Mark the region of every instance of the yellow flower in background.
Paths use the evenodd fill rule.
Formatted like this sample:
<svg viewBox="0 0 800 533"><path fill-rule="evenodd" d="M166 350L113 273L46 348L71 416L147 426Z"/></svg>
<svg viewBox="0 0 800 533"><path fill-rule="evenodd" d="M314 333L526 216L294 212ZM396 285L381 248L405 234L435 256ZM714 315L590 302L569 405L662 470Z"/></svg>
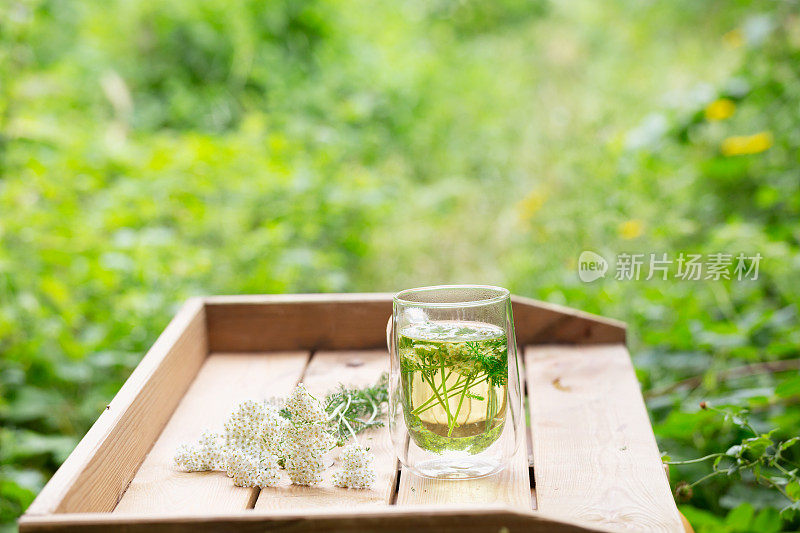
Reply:
<svg viewBox="0 0 800 533"><path fill-rule="evenodd" d="M620 236L624 239L628 240L633 239L640 236L643 232L644 226L642 221L638 219L632 219L627 221L620 224L618 229Z"/></svg>
<svg viewBox="0 0 800 533"><path fill-rule="evenodd" d="M710 103L705 109L705 116L708 121L717 121L724 120L730 117L734 114L736 107L735 103L731 100L726 98L722 98Z"/></svg>
<svg viewBox="0 0 800 533"><path fill-rule="evenodd" d="M771 132L761 132L747 136L734 136L727 138L722 142L721 151L723 155L729 156L755 154L765 151L771 147L773 143L773 138Z"/></svg>
<svg viewBox="0 0 800 533"><path fill-rule="evenodd" d="M524 197L517 205L517 209L519 213L520 220L526 221L533 217L534 214L541 209L547 198L547 194L540 190L534 190Z"/></svg>
<svg viewBox="0 0 800 533"><path fill-rule="evenodd" d="M722 40L724 44L727 48L734 49L741 47L745 44L745 38L743 33L741 29L737 28L727 32L723 35Z"/></svg>

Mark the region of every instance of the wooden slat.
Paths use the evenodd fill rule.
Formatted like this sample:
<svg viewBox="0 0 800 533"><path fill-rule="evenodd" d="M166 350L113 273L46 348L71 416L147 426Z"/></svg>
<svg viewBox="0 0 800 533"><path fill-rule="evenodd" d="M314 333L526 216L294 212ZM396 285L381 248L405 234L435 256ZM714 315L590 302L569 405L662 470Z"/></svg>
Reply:
<svg viewBox="0 0 800 533"><path fill-rule="evenodd" d="M209 297L205 300L208 319L209 346L211 351L258 351L304 349L315 350L364 349L381 349L385 347L383 325L392 311L392 295L387 293L362 293L358 294L258 295ZM625 342L625 325L621 322L556 305L512 295L512 301L517 336L521 345L558 342L576 344Z"/></svg>
<svg viewBox="0 0 800 533"><path fill-rule="evenodd" d="M368 532L389 533L473 533L496 532L519 533L583 533L598 530L567 521L557 521L539 514L518 512L500 508L449 507L427 508L423 514L418 509L390 507L383 508L304 509L297 511L277 511L262 513L252 511L226 514L153 516L105 514L55 515L40 517L23 517L20 523L21 533L103 533L111 531L123 531L128 533L262 533L266 531L289 533L315 532L336 533Z"/></svg>
<svg viewBox="0 0 800 533"><path fill-rule="evenodd" d="M210 347L211 351L246 351L304 349L314 350L363 349L385 348L385 338L381 333L387 318L392 312L391 296L384 294L320 294L316 295L275 295L228 297L213 297L207 299L208 324Z"/></svg>
<svg viewBox="0 0 800 533"><path fill-rule="evenodd" d="M526 368L529 386L537 503L540 511L554 517L577 520L586 524L620 530L684 531L664 473L656 443L627 349L621 345L571 347L559 346L527 347L526 352Z"/></svg>
<svg viewBox="0 0 800 533"><path fill-rule="evenodd" d="M86 435L29 507L26 514L32 516L51 513L88 512L106 512L112 510L199 369L207 354L203 300L193 298L185 304L145 356L135 370Z"/></svg>
<svg viewBox="0 0 800 533"><path fill-rule="evenodd" d="M519 345L540 344L549 343L582 344L625 343L626 327L624 322L549 303L511 295L516 335Z"/></svg>
<svg viewBox="0 0 800 533"><path fill-rule="evenodd" d="M208 358L115 509L114 513L173 513L200 514L230 511L240 511L251 508L259 489L235 487L224 472L187 473L176 470L173 464L174 453L180 444L196 442L204 430L220 431L228 415L243 401L288 395L301 377L309 358L309 352L290 352L229 354L212 353Z"/></svg>
<svg viewBox="0 0 800 533"><path fill-rule="evenodd" d="M527 448L523 440L510 463L504 470L494 475L472 480L436 480L417 476L406 468L402 468L396 504L401 507L439 505L474 505L478 506L503 505L516 509L530 511L532 507ZM509 436L510 427L505 429L504 438ZM509 437L508 444L513 447L513 444Z"/></svg>
<svg viewBox="0 0 800 533"><path fill-rule="evenodd" d="M359 440L375 455L376 480L371 489L349 490L332 486L331 477L337 466L326 471L324 482L314 487L292 486L284 475L280 487L262 489L255 506L257 510L295 509L304 508L338 507L349 510L365 506L386 506L392 498L396 483L397 461L390 440L388 430L383 427L366 431L358 435ZM339 384L362 386L374 383L389 367L388 353L384 351L343 351L315 353L303 377L303 381L310 393L322 400L325 394Z"/></svg>

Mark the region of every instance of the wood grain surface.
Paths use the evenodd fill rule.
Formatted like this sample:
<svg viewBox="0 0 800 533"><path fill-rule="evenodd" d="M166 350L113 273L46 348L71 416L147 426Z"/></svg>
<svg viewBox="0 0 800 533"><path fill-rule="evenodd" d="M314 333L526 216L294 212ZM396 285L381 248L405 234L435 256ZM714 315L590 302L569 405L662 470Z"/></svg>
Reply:
<svg viewBox="0 0 800 533"><path fill-rule="evenodd" d="M99 533L123 531L129 533L261 533L266 531L284 533L314 532L337 533L367 532L386 533L426 532L437 533L584 533L592 531L609 531L577 524L569 520L563 521L532 513L517 512L501 507L483 507L449 506L425 509L389 507L382 509L368 508L340 509L304 509L297 511L273 511L266 513L251 511L236 513L194 515L166 515L82 514L24 517L21 523L22 533Z"/></svg>
<svg viewBox="0 0 800 533"><path fill-rule="evenodd" d="M396 504L401 507L441 505L455 505L494 506L501 505L520 510L530 511L532 507L532 495L530 485L527 452L524 441L511 459L511 463L502 471L493 475L473 480L438 480L417 476L406 468L402 468Z"/></svg>
<svg viewBox="0 0 800 533"><path fill-rule="evenodd" d="M525 351L535 468L536 496L539 510L547 515L620 531L684 531L663 467L630 357L624 344L596 346L554 346L528 347Z"/></svg>
<svg viewBox="0 0 800 533"><path fill-rule="evenodd" d="M221 296L205 298L210 351L260 351L305 349L314 350L385 349L384 324L392 312L392 295L387 293L362 293L354 294L255 295L239 296ZM516 296L511 296L519 345L550 343L587 344L625 342L625 324L619 321L556 305Z"/></svg>
<svg viewBox="0 0 800 533"><path fill-rule="evenodd" d="M387 428L381 427L366 431L358 435L359 441L375 455L376 481L370 489L358 490L335 487L330 478L337 468L335 464L325 472L323 482L313 487L291 485L285 476L279 487L262 489L254 506L258 510L291 509L335 507L350 509L366 506L387 506L392 498L396 484L397 462L390 440ZM339 383L347 385L362 386L374 384L389 367L388 353L384 350L371 351L315 352L302 380L310 393L323 400L325 394Z"/></svg>
<svg viewBox="0 0 800 533"><path fill-rule="evenodd" d="M244 400L261 400L276 396L287 396L300 379L309 359L309 352L293 352L224 354L212 353L208 358L115 509L114 513L159 513L196 514L244 510L252 507L259 489L236 487L224 472L189 473L177 470L173 463L175 451L181 443L195 443L205 429L221 432L226 418Z"/></svg>

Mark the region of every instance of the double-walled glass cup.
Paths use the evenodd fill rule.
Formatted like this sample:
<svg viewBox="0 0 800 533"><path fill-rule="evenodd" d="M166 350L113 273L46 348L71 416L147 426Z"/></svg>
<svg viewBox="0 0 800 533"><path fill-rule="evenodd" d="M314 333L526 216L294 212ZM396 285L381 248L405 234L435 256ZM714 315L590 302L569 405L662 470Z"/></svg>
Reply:
<svg viewBox="0 0 800 533"><path fill-rule="evenodd" d="M522 440L524 427L518 361L509 291L499 287L471 285L453 285L417 288L403 291L394 296L393 314L386 334L391 360L389 392L389 427L396 452L402 464L418 475L431 478L468 479L491 475L501 470L510 462Z"/></svg>

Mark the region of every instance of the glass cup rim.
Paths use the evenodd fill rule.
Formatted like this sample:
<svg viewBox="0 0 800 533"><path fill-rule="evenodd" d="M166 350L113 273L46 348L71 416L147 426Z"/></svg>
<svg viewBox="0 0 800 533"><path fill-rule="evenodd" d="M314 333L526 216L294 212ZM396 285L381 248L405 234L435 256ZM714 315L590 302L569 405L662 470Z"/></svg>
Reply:
<svg viewBox="0 0 800 533"><path fill-rule="evenodd" d="M510 298L510 291L502 287L490 285L468 284L450 284L446 285L436 285L412 288L403 290L396 293L393 297L394 303L411 307L440 308L452 308L475 307L489 305L501 302ZM468 300L457 302L423 302L404 299L404 296L447 289L477 289L497 292L497 296L475 300Z"/></svg>

